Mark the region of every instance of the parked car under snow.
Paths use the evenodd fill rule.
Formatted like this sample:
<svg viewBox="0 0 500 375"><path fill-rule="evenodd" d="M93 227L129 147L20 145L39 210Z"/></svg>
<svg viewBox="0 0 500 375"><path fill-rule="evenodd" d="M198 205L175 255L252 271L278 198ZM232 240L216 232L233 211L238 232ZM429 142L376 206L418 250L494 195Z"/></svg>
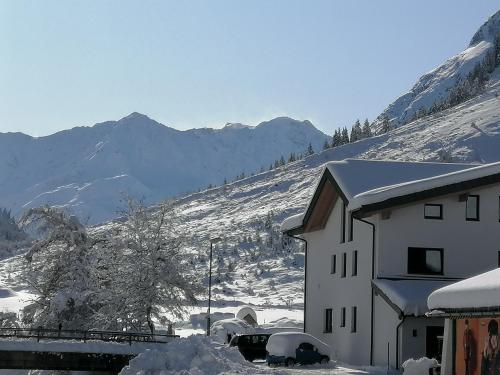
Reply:
<svg viewBox="0 0 500 375"><path fill-rule="evenodd" d="M266 359L268 366L279 365L292 366L296 364L326 363L330 361L329 355L330 351L330 347L326 344L314 337L305 333L287 332L285 333L277 333L270 336L267 343L266 348L267 354Z"/></svg>

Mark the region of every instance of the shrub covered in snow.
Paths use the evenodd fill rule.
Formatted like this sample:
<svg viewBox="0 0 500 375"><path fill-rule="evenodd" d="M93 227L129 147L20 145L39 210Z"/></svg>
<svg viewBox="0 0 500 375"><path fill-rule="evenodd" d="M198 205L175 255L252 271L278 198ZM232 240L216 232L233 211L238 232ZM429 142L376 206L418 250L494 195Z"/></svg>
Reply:
<svg viewBox="0 0 500 375"><path fill-rule="evenodd" d="M431 359L424 357L417 360L409 359L403 363L402 367L404 370L403 375L419 375L428 374L430 369L439 364L436 359Z"/></svg>
<svg viewBox="0 0 500 375"><path fill-rule="evenodd" d="M152 350L148 350L142 353L130 361L129 365L120 372L120 375L201 375L230 374L252 374L263 373L266 371L260 371L253 365L246 361L240 353L237 348L230 347L219 344L208 337L200 336L192 336L188 338L177 339L166 345L164 351Z"/></svg>

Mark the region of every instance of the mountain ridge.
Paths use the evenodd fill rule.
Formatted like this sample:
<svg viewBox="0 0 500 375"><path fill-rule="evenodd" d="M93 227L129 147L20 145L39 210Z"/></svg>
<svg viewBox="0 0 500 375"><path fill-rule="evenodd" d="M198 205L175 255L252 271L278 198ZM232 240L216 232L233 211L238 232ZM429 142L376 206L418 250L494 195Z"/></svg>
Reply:
<svg viewBox="0 0 500 375"><path fill-rule="evenodd" d="M101 122L91 126L76 127L58 132L48 136L34 137L20 133L0 133L0 205L9 208L16 214L29 207L46 204L69 208L80 216L89 217L91 224L112 218L120 207L121 193L141 198L150 203L209 185L222 184L225 179L231 179L238 175L256 172L283 156L287 157L291 153L304 153L310 142L316 150L320 148L329 137L317 129L309 122L298 121L290 118L276 118L256 127L178 130L164 125L140 113L134 112L119 120Z"/></svg>

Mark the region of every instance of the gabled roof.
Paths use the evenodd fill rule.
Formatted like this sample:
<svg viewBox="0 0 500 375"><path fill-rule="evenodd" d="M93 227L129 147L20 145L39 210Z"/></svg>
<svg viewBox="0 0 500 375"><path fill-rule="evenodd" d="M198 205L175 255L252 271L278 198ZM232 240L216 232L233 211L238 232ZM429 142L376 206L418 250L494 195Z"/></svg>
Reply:
<svg viewBox="0 0 500 375"><path fill-rule="evenodd" d="M326 163L319 183L311 200L302 216L296 215L284 221L282 225L282 231L299 233L311 216L326 180L334 186L338 194L344 201L348 210L359 217L366 216L370 213L411 202L460 191L500 181L500 162L485 165L469 164L441 163L346 159L346 160Z"/></svg>
<svg viewBox="0 0 500 375"><path fill-rule="evenodd" d="M500 269L493 270L461 281L434 291L428 298L428 307L432 310L441 310L443 311L456 310L483 311L500 310Z"/></svg>

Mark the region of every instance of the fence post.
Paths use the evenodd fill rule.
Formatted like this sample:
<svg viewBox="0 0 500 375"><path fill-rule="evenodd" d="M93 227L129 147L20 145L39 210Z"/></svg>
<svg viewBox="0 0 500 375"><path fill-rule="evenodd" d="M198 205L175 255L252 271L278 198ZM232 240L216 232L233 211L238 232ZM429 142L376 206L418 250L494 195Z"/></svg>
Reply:
<svg viewBox="0 0 500 375"><path fill-rule="evenodd" d="M129 344L131 347L132 337L132 336L129 332Z"/></svg>

